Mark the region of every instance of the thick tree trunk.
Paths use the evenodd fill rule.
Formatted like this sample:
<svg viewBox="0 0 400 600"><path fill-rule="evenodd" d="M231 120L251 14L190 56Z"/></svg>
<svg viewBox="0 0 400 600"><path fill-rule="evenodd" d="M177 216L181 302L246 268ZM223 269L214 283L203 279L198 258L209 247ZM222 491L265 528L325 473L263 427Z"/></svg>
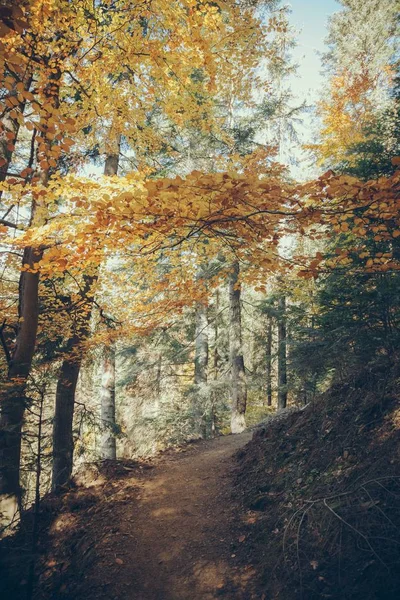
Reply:
<svg viewBox="0 0 400 600"><path fill-rule="evenodd" d="M73 467L73 452L74 448L73 435L73 421L76 386L83 358L82 346L89 334L89 328L92 311L94 289L97 279L97 274L85 277L86 301L81 311L78 328L70 340L67 354L63 361L57 386L55 411L53 429L53 466L52 487L54 491L67 484L71 476ZM110 176L117 175L120 143L120 135L116 141L114 152L110 152L105 161L104 174Z"/></svg>
<svg viewBox="0 0 400 600"><path fill-rule="evenodd" d="M80 314L76 316L75 330L67 345L67 349L61 367L57 383L54 419L53 424L53 454L52 477L52 487L53 491L67 484L72 474L74 442L73 437L73 421L76 389L83 356L83 349L82 345L89 335L93 294L93 289L97 280L96 276L85 277L85 286L84 291L86 299L80 310Z"/></svg>
<svg viewBox="0 0 400 600"><path fill-rule="evenodd" d="M71 476L74 444L73 437L73 419L75 394L81 363L80 359L75 358L70 358L63 361L59 378L57 383L56 396L55 413L58 417L54 419L53 434L53 467L52 488L56 489L66 484ZM63 418L59 418L61 414Z"/></svg>
<svg viewBox="0 0 400 600"><path fill-rule="evenodd" d="M116 460L116 443L115 428L116 424L115 417L115 349L113 345L109 345L105 350L102 365L101 396L101 425L102 429L101 442L101 458L106 459Z"/></svg>
<svg viewBox="0 0 400 600"><path fill-rule="evenodd" d="M241 313L241 289L239 279L240 268L237 261L232 266L232 272L230 276L229 283L230 317L229 338L230 356L232 408L231 411L231 429L232 433L240 433L246 428L245 417L247 398L247 391L242 342Z"/></svg>
<svg viewBox="0 0 400 600"><path fill-rule="evenodd" d="M39 277L38 273L30 273L23 271L20 276L19 288L20 296L19 315L20 319L14 351L9 353L9 347L4 339L7 358L10 359L8 374L9 383L0 395L1 403L0 432L0 494L19 496L19 469L21 446L21 433L22 423L25 406L25 390L26 380L29 374L35 346L38 318L38 285ZM2 132L0 136L0 182L5 181L12 158L15 145L20 126L18 120L10 117L11 110L7 109L2 120ZM41 252L27 246L24 251L22 265L32 265L41 258ZM19 109L23 112L25 103L19 104ZM14 90L9 96L16 96L18 91ZM8 138L6 134L13 134L13 140ZM3 193L0 189L0 200Z"/></svg>
<svg viewBox="0 0 400 600"><path fill-rule="evenodd" d="M279 301L278 335L278 409L286 408L287 402L287 345L286 322L286 299L283 295Z"/></svg>
<svg viewBox="0 0 400 600"><path fill-rule="evenodd" d="M266 377L267 399L267 405L270 406L272 405L272 317L269 316L268 319L267 329L266 350Z"/></svg>
<svg viewBox="0 0 400 600"><path fill-rule="evenodd" d="M19 324L16 338L16 342L9 367L8 378L9 382L1 394L1 413L0 430L1 434L0 457L1 474L0 479L0 494L11 494L19 496L19 471L21 447L21 436L22 424L26 401L25 396L26 382L30 372L35 346L38 322L38 296L39 274L22 271L20 278L20 291ZM32 266L41 259L42 253L32 248L25 248L22 264Z"/></svg>
<svg viewBox="0 0 400 600"><path fill-rule="evenodd" d="M43 255L43 249L26 246L23 253L22 269L19 282L19 319L15 346L10 359L7 387L0 395L1 403L0 432L0 514L5 504L7 512L6 517L10 515L10 506L20 504L20 469L22 425L26 403L26 384L31 369L37 334L39 306L39 273L34 271ZM33 195L30 224L34 226L41 224L45 217L46 209L39 196ZM61 73L57 70L51 77L51 82L48 89L48 94L54 106L58 106L58 81ZM37 172L42 186L46 187L49 180L49 168ZM44 147L48 148L51 143L46 137L46 125L41 128L41 136ZM12 156L2 146L2 151L7 153L3 157L6 161L5 166L7 170ZM16 136L19 127L11 122L9 126Z"/></svg>

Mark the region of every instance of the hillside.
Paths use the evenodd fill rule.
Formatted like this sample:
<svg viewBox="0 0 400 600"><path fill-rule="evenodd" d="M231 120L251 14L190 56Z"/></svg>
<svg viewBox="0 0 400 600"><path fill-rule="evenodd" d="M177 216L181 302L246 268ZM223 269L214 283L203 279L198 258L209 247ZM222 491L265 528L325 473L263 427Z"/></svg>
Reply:
<svg viewBox="0 0 400 600"><path fill-rule="evenodd" d="M400 513L399 426L400 420L398 367L391 369L374 370L364 369L344 385L336 385L313 405L307 406L304 410L278 418L258 428L252 440L240 454L236 485L244 494L244 507L251 511L251 524L246 535L251 561L257 573L257 583L265 597L286 600L330 598L339 600L393 600L400 597L400 559L399 544Z"/></svg>

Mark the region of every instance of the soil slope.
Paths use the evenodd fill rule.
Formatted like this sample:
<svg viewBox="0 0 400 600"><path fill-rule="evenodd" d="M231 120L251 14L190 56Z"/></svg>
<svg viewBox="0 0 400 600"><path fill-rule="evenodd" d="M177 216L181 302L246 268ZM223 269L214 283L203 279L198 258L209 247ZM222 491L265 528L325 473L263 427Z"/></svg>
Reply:
<svg viewBox="0 0 400 600"><path fill-rule="evenodd" d="M400 376L397 363L393 369L366 369L354 374L351 381L334 386L314 404L301 411L279 415L258 428L252 440L238 455L237 488L243 492L243 505L249 509L245 543L240 548L241 559L252 564L256 573L254 585L259 589L259 598L286 600L398 600L400 596Z"/></svg>
<svg viewBox="0 0 400 600"><path fill-rule="evenodd" d="M237 566L236 552L242 541L238 504L232 501L232 482L235 452L249 441L251 434L224 437L190 446L183 453L169 452L147 468L129 462L104 465L103 473L94 475L94 480L57 498L51 496L43 502L42 527L36 573L35 598L119 600L209 600L220 598L243 600L251 597L246 589L253 571L247 566ZM8 587L7 597L22 597L26 590L26 577L19 580L18 590Z"/></svg>

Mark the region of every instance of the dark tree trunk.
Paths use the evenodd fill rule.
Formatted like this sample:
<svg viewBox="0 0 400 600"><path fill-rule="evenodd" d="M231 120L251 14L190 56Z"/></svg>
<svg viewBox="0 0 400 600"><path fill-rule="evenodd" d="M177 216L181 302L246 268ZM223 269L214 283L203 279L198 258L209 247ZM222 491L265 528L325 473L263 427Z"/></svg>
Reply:
<svg viewBox="0 0 400 600"><path fill-rule="evenodd" d="M0 455L1 476L0 481L0 494L6 494L19 496L19 472L21 448L21 434L23 417L26 403L25 392L26 382L30 372L35 346L38 322L38 296L39 274L22 271L20 278L20 292L19 323L14 350L11 357L8 374L8 381L1 395L1 413L0 430L1 434ZM24 248L23 264L32 266L41 259L42 253L32 248Z"/></svg>
<svg viewBox="0 0 400 600"><path fill-rule="evenodd" d="M22 269L19 282L19 319L15 346L11 355L8 374L8 382L0 395L1 403L0 432L0 513L4 511L2 507L6 506L5 520L11 515L11 504L20 504L20 481L21 436L24 413L27 401L26 396L26 387L31 368L36 343L39 307L39 272L34 271L43 254L43 249L26 246L23 253ZM30 224L39 225L43 222L43 208L40 197L34 195L32 206ZM58 69L51 77L47 93L56 107L58 104L58 81L61 74ZM47 168L38 172L39 178L43 187L47 186L49 179L49 170ZM46 137L46 128L42 127L41 135L43 144L47 149L51 143ZM18 125L10 123L10 127L14 128L14 132L18 133ZM5 157L7 169L11 159L11 155Z"/></svg>
<svg viewBox="0 0 400 600"><path fill-rule="evenodd" d="M231 429L232 433L240 433L246 428L245 417L247 398L247 391L244 362L242 343L241 310L241 289L239 279L240 270L238 261L232 265L232 272L230 276L229 283L230 317L229 338L230 356L232 408L231 411Z"/></svg>
<svg viewBox="0 0 400 600"><path fill-rule="evenodd" d="M283 295L279 301L278 335L278 409L286 408L287 404L287 343L286 320L286 299Z"/></svg>
<svg viewBox="0 0 400 600"><path fill-rule="evenodd" d="M54 490L66 484L70 478L72 471L74 442L73 439L73 420L75 395L81 363L81 357L64 359L62 365L57 384L55 408L55 415L53 430L53 465L52 486Z"/></svg>

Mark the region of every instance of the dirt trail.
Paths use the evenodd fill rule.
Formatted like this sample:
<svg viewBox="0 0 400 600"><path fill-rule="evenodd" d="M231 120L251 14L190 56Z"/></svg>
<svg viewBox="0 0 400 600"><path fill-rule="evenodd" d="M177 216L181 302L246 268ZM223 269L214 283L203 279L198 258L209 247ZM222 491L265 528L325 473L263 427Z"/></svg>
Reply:
<svg viewBox="0 0 400 600"><path fill-rule="evenodd" d="M96 575L87 574L94 586L92 590L98 599L135 600L208 600L220 598L236 600L250 598L243 591L247 580L251 575L249 570L241 571L235 564L235 549L238 545L239 526L232 497L232 482L233 454L250 439L251 434L245 433L240 435L228 436L197 444L184 453L166 456L141 480L134 482L139 485L137 500L124 504L112 514L112 520L118 526L115 535L108 536L97 550ZM110 559L113 567L110 572Z"/></svg>

